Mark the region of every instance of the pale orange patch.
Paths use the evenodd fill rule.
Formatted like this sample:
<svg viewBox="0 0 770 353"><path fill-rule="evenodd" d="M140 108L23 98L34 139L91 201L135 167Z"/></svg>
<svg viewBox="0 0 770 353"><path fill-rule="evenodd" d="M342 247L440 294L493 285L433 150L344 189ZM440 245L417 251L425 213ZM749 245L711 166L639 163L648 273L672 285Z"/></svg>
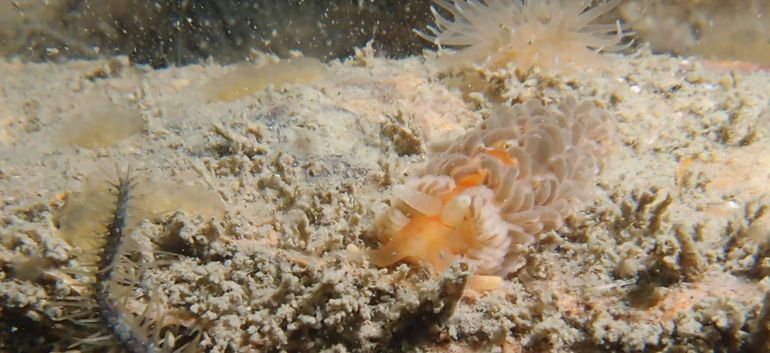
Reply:
<svg viewBox="0 0 770 353"><path fill-rule="evenodd" d="M762 299L763 292L758 284L748 282L726 273L718 273L705 277L704 281L691 284L685 287L681 287L673 290L668 293L652 307L647 310L648 317L652 320L672 320L680 313L691 310L693 306L703 299L710 296L714 296L722 298L729 298L757 303Z"/></svg>
<svg viewBox="0 0 770 353"><path fill-rule="evenodd" d="M484 292L497 289L501 287L503 282L502 278L498 276L486 275L474 275L469 278L465 288L480 292Z"/></svg>
<svg viewBox="0 0 770 353"><path fill-rule="evenodd" d="M491 148L493 149L488 149L482 152L486 155L492 156L493 157L501 161L504 165L509 166L511 166L515 164L515 160L511 159L507 152L499 148Z"/></svg>
<svg viewBox="0 0 770 353"><path fill-rule="evenodd" d="M770 183L770 154L766 153L764 144L755 144L750 146L732 150L717 157L713 163L707 163L704 172L711 177L706 186L706 190L734 194L744 199L753 199L767 192L767 187Z"/></svg>
<svg viewBox="0 0 770 353"><path fill-rule="evenodd" d="M442 197L442 201L444 205L451 201L466 189L477 186L482 184L484 179L487 175L484 173L476 173L474 174L470 174L456 180L456 187L451 191Z"/></svg>
<svg viewBox="0 0 770 353"><path fill-rule="evenodd" d="M453 194L457 189L463 189L471 187L480 185L485 177L485 173L476 173L474 174L468 175L461 178L456 181L457 187L453 190Z"/></svg>
<svg viewBox="0 0 770 353"><path fill-rule="evenodd" d="M737 71L743 73L750 73L758 71L766 71L770 70L770 67L749 62L744 61L732 60L702 60L704 68L714 71L722 71L726 72L733 71Z"/></svg>
<svg viewBox="0 0 770 353"><path fill-rule="evenodd" d="M560 293L557 301L557 305L560 311L564 313L567 317L577 317L584 318L588 316L588 312L586 311L584 302L577 297L576 296L564 293Z"/></svg>

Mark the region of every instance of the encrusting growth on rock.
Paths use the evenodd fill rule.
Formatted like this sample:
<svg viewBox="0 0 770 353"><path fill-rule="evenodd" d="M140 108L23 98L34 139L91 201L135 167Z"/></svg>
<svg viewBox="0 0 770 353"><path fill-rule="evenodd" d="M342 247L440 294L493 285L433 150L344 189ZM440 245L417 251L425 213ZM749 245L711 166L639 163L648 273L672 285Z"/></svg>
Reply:
<svg viewBox="0 0 770 353"><path fill-rule="evenodd" d="M600 169L598 160L607 137L608 114L591 102L578 103L575 99L568 99L555 107L545 106L537 101L497 109L489 119L430 159L424 171L403 184L394 186L391 207L378 218L377 225L383 247L370 252L371 262L378 266L388 266L399 261L428 263L435 272L445 271L455 260L463 259L475 265L477 275L503 276L518 267L522 259L518 255L517 246L531 244L538 235L546 231L559 229L568 215L590 194L594 178Z"/></svg>

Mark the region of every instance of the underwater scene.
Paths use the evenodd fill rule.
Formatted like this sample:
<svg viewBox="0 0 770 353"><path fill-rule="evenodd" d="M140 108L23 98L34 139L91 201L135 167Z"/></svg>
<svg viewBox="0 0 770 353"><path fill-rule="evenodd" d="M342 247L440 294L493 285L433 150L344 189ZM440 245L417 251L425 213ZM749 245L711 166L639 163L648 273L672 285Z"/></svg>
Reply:
<svg viewBox="0 0 770 353"><path fill-rule="evenodd" d="M502 353L687 352L770 353L770 0L0 0L0 352L339 352L498 352Z"/></svg>

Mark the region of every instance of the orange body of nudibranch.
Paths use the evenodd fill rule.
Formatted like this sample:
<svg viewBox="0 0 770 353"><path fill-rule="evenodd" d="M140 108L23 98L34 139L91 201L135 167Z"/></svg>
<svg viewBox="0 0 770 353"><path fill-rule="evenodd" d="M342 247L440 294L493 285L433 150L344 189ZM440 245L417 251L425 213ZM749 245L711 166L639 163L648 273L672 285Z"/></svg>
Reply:
<svg viewBox="0 0 770 353"><path fill-rule="evenodd" d="M458 241L452 241L455 237L456 229L445 224L436 216L417 216L398 232L390 238L386 245L379 249L370 252L371 261L375 266L384 267L402 260L412 263L423 261L429 262L434 270L440 272L447 268L456 258L458 251L461 247Z"/></svg>
<svg viewBox="0 0 770 353"><path fill-rule="evenodd" d="M474 229L466 222L453 225L446 222L441 215L420 215L415 216L401 229L394 235L389 238L386 245L369 253L372 264L382 267L391 265L402 260L412 263L423 261L429 263L434 271L441 272L450 266L467 248L467 244L472 241ZM455 180L455 187L449 192L441 197L442 210L446 206L465 190L482 184L487 174L486 170L480 170L479 172L463 176ZM504 150L497 148L485 149L482 153L499 160L505 165L514 165L513 161Z"/></svg>
<svg viewBox="0 0 770 353"><path fill-rule="evenodd" d="M376 221L382 247L368 252L371 263L382 268L401 261L426 264L435 272L445 271L456 260L463 259L474 266L476 277L500 276L510 273L521 265L520 246L532 243L541 232L560 228L566 216L589 193L598 169L597 157L601 154L601 145L607 131L605 123L609 116L591 102L579 103L571 98L556 107L547 107L538 102L502 107L478 127L430 158L424 171L402 184L393 187L391 205Z"/></svg>

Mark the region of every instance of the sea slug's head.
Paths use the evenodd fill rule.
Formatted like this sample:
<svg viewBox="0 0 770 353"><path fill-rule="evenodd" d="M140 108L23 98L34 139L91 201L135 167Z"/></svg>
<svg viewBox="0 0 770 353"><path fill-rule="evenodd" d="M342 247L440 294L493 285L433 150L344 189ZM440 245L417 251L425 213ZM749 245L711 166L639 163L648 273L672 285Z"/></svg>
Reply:
<svg viewBox="0 0 770 353"><path fill-rule="evenodd" d="M561 228L564 220L589 193L598 170L598 159L606 133L607 114L590 103L578 103L572 98L556 108L546 107L538 102L501 108L478 128L472 131L430 159L424 171L404 184L395 186L392 191L391 207L378 218L377 225L383 247L369 252L370 261L377 266L387 266L400 261L429 264L436 273L442 271L461 258L475 265L478 275L505 275L522 262L517 252L518 245L532 243L542 232Z"/></svg>
<svg viewBox="0 0 770 353"><path fill-rule="evenodd" d="M436 24L427 28L427 33L416 31L418 35L440 47L445 46L460 48L459 52L445 59L444 65L471 63L491 69L504 68L510 63L519 70L526 71L535 66L543 68L562 68L576 64L587 65L603 61L598 52L625 48L620 44L626 35L619 24L591 24L595 19L611 10L619 4L620 0L600 1L595 7L590 7L591 1L579 0L487 0L483 2L476 0L432 0L439 6L431 8ZM452 15L451 20L441 13Z"/></svg>

